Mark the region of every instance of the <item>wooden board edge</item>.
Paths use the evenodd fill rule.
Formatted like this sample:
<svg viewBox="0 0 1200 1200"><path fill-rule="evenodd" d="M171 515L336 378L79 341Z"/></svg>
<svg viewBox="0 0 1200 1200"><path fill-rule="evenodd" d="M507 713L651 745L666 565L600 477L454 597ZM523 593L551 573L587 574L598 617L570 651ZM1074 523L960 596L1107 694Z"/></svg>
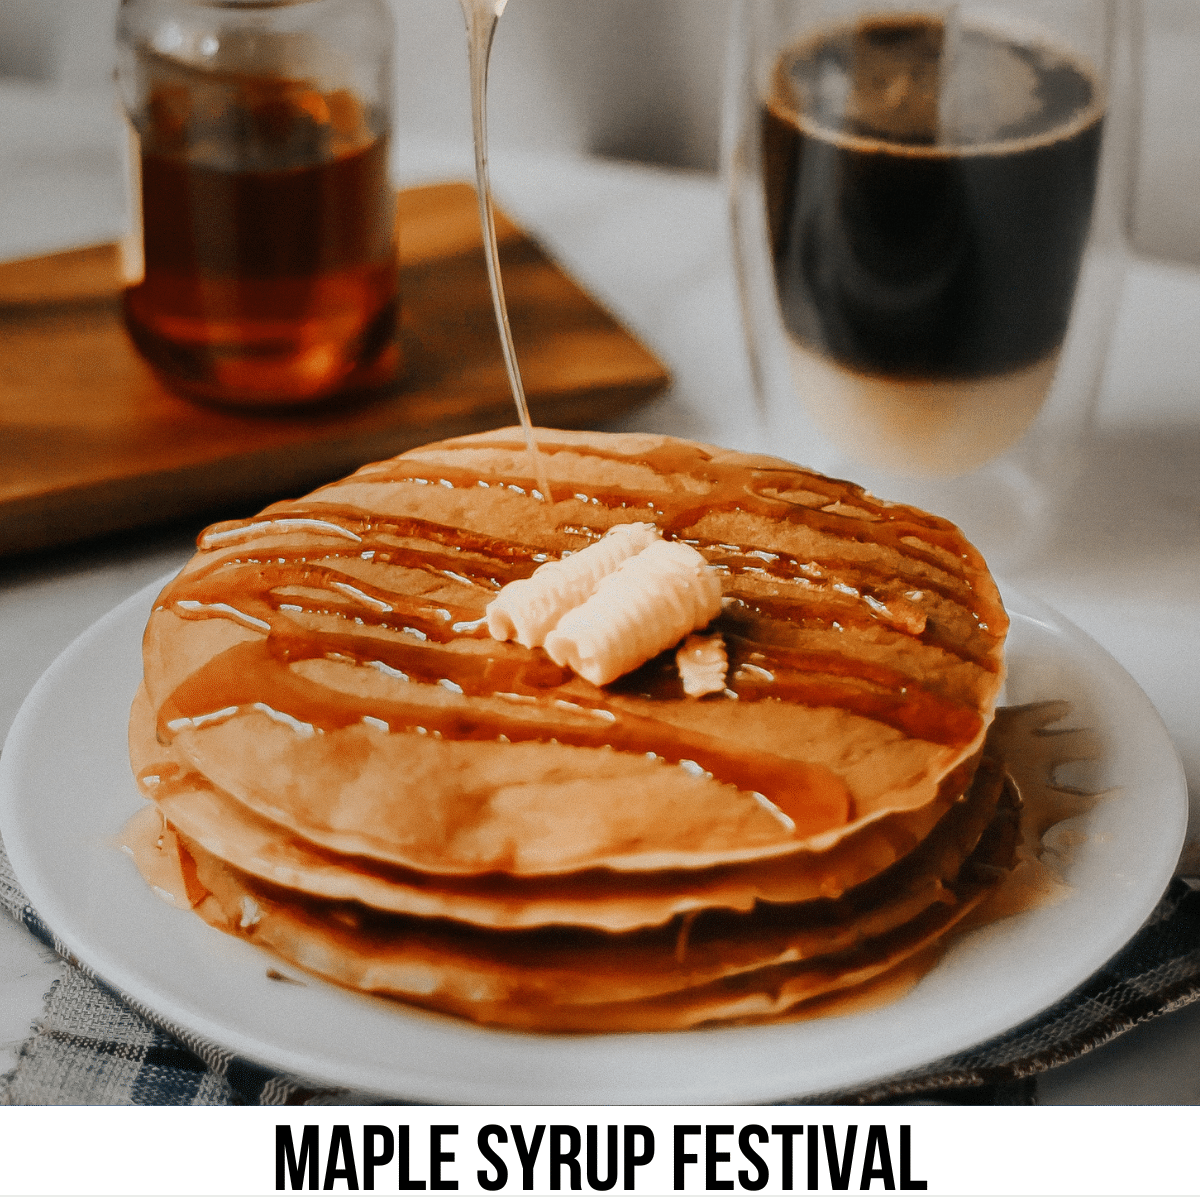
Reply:
<svg viewBox="0 0 1200 1200"><path fill-rule="evenodd" d="M201 463L139 477L137 496L129 495L128 480L116 479L5 502L0 529L0 556L47 550L110 534L163 525L200 513L245 516L276 500L302 495L374 461L435 441L480 431L479 411L452 415L425 426L362 431L316 444L291 446L283 456L275 446L223 461L222 477L214 481L209 463ZM538 397L536 418L543 426L570 429L594 427L597 408L613 419L662 393L659 380L644 383ZM514 423L509 401L494 408L494 428Z"/></svg>

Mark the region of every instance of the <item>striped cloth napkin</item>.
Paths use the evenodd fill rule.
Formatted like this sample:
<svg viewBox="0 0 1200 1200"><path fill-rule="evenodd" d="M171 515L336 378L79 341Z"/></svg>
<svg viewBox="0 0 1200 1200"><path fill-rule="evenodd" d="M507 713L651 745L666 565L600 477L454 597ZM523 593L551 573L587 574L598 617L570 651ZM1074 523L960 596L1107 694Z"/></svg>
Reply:
<svg viewBox="0 0 1200 1200"><path fill-rule="evenodd" d="M15 1070L0 1080L0 1104L328 1105L412 1102L338 1089L282 1075L242 1059L163 1020L133 1000L116 994L72 957L40 919L21 890L0 843L0 909L57 951L65 961L64 972L47 996L43 1018L23 1048ZM859 1090L796 1098L788 1103L882 1103L1027 1104L1035 1102L1037 1072L1071 1060L1155 1016L1185 1006L1200 996L1200 851L1190 855L1152 915L1126 947L1070 995L1028 1021L989 1042Z"/></svg>

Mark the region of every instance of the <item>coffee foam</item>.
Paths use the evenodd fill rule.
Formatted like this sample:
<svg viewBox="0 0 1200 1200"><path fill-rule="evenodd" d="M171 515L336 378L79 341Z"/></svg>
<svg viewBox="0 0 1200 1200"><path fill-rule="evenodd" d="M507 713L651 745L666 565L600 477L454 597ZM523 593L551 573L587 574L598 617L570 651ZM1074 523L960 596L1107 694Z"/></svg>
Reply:
<svg viewBox="0 0 1200 1200"><path fill-rule="evenodd" d="M796 392L823 436L860 464L902 475L921 477L950 477L978 468L1018 441L1036 417L1054 380L1059 358L1058 351L1018 370L979 378L943 380L912 380L885 378L854 371L790 339L789 356Z"/></svg>
<svg viewBox="0 0 1200 1200"><path fill-rule="evenodd" d="M853 79L843 70L824 69L815 77L809 99L790 77L787 67L817 57L822 45L855 35L856 23L825 28L793 46L776 65L763 106L805 134L842 150L887 154L902 158L936 159L1019 154L1065 141L1103 119L1108 97L1092 66L1064 46L1014 36L1002 28L982 24L959 28L954 40L952 68L935 70L930 78L891 79L890 86L872 91L869 80ZM1068 68L1090 86L1090 100L1046 121L1048 104L1040 92L1038 73L1028 60L1034 57L1046 68ZM902 132L914 122L936 131L932 141ZM873 133L844 127L845 119L877 129ZM1019 134L996 132L1024 127L1029 131ZM899 128L884 129L899 120Z"/></svg>

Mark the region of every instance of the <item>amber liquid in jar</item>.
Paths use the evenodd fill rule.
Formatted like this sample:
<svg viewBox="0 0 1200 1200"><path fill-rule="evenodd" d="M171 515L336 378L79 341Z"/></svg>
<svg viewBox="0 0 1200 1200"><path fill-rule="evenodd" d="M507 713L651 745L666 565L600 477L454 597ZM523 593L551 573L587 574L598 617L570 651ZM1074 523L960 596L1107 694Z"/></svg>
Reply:
<svg viewBox="0 0 1200 1200"><path fill-rule="evenodd" d="M125 323L138 349L171 389L205 401L252 406L294 405L320 400L338 391L382 381L396 374L397 271L394 192L389 180L386 123L348 90L323 91L304 81L193 69L143 52L149 97L137 126L140 164L145 276L124 293Z"/></svg>

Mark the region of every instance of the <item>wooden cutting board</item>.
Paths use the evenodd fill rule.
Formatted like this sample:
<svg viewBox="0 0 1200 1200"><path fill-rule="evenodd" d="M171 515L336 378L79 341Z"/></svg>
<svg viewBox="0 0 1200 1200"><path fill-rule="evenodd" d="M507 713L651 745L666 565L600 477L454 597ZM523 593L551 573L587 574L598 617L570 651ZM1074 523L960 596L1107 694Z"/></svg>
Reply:
<svg viewBox="0 0 1200 1200"><path fill-rule="evenodd" d="M0 265L0 555L198 514L246 515L263 501L297 495L369 462L433 440L516 422L488 291L474 190L467 184L443 184L401 192L398 205L404 369L401 379L373 395L299 415L240 413L199 406L165 391L135 353L122 327L117 248L111 244ZM661 392L670 379L664 366L575 283L516 225L498 213L505 287L532 417L540 425L582 428L607 420Z"/></svg>

